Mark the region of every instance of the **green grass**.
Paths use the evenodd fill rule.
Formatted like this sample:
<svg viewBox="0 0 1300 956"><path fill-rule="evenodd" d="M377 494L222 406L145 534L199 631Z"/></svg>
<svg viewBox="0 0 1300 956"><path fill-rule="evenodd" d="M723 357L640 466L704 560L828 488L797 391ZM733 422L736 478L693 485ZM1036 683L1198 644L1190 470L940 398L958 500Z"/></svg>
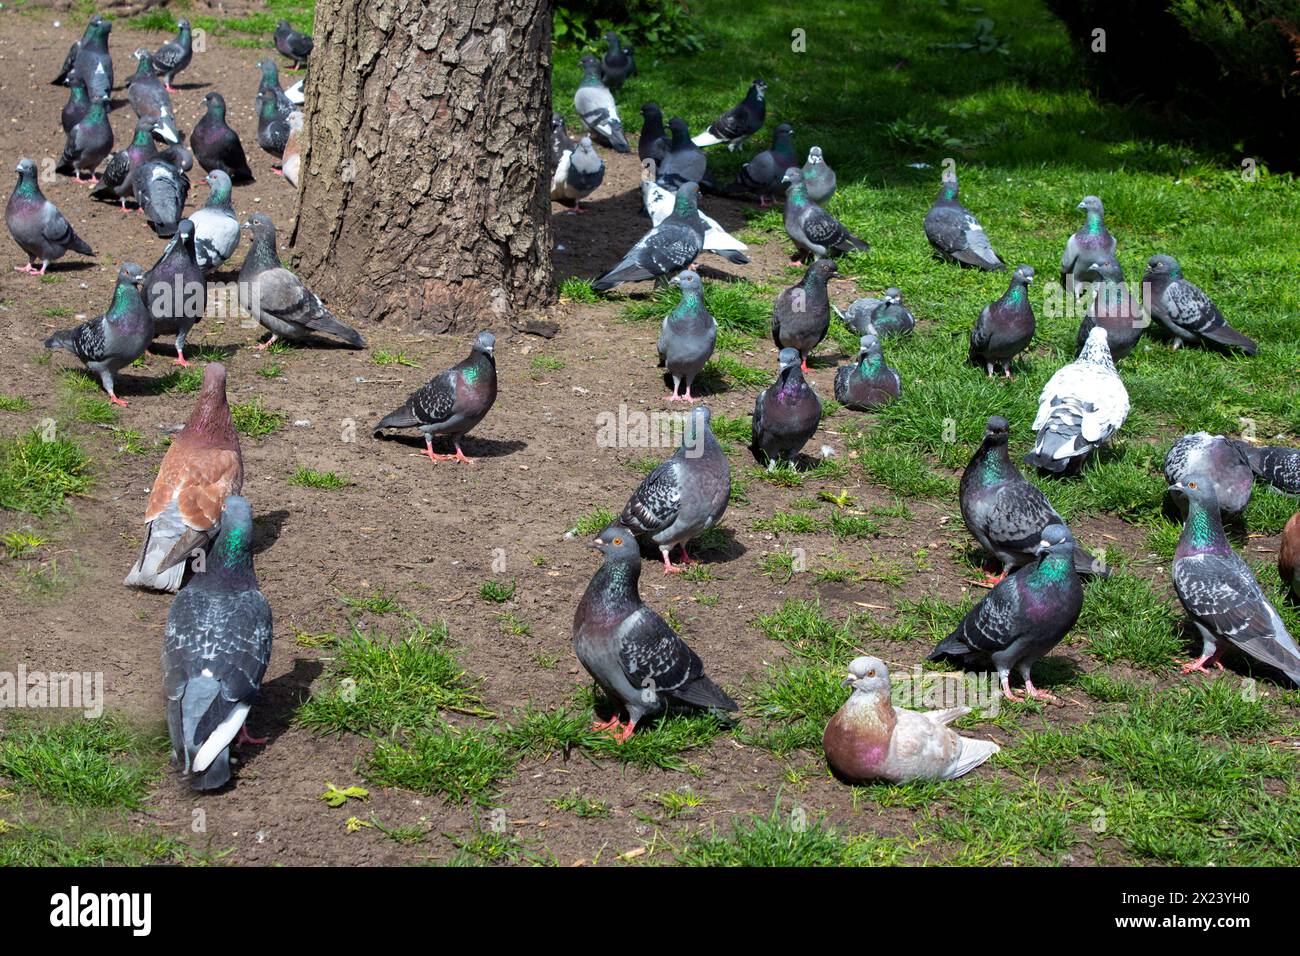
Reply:
<svg viewBox="0 0 1300 956"><path fill-rule="evenodd" d="M574 525L572 530L576 535L584 537L593 536L615 521L618 516L613 512L604 508L599 508L594 511L579 518Z"/></svg>
<svg viewBox="0 0 1300 956"><path fill-rule="evenodd" d="M508 583L495 579L489 579L480 586L479 593L480 598L491 603L504 603L513 597L517 588L517 580L511 579Z"/></svg>
<svg viewBox="0 0 1300 956"><path fill-rule="evenodd" d="M0 395L0 411L7 411L16 412L29 410L31 407L29 400L22 396Z"/></svg>
<svg viewBox="0 0 1300 956"><path fill-rule="evenodd" d="M0 442L0 508L42 516L50 515L63 508L65 499L70 496L84 495L90 487L90 458L77 442L69 437L59 437L46 442L43 430L34 429L29 432Z"/></svg>
<svg viewBox="0 0 1300 956"><path fill-rule="evenodd" d="M558 811L570 813L580 818L605 818L610 816L611 810L608 804L584 795L579 790L574 790L569 793L549 800L548 804Z"/></svg>
<svg viewBox="0 0 1300 956"><path fill-rule="evenodd" d="M290 483L311 488L330 490L338 490L352 485L350 480L332 471L321 472L300 466L289 479Z"/></svg>
<svg viewBox="0 0 1300 956"><path fill-rule="evenodd" d="M889 865L903 861L904 848L901 844L867 835L846 836L800 806L778 802L769 816L750 815L732 821L727 831L712 830L706 834L695 834L673 851L676 861L687 866L723 867L796 867Z"/></svg>
<svg viewBox="0 0 1300 956"><path fill-rule="evenodd" d="M247 402L231 404L230 410L236 431L243 435L256 438L262 437L276 431L286 420L286 415L265 408L261 397L257 396Z"/></svg>
<svg viewBox="0 0 1300 956"><path fill-rule="evenodd" d="M439 720L400 738L379 740L363 764L363 773L369 782L381 786L398 787L419 793L443 796L449 802L486 804L513 769L515 762L508 749L489 731L470 727L458 728Z"/></svg>
<svg viewBox="0 0 1300 956"><path fill-rule="evenodd" d="M13 823L0 828L0 867L59 866L64 867L145 866L195 862L193 852L176 838L148 829L144 832L130 832L121 820L105 820L90 816L75 816L57 825L47 823Z"/></svg>
<svg viewBox="0 0 1300 956"><path fill-rule="evenodd" d="M162 742L144 735L113 717L90 719L78 717L56 722L10 717L0 738L0 779L17 792L28 791L69 806L88 808L139 808L161 766Z"/></svg>
<svg viewBox="0 0 1300 956"><path fill-rule="evenodd" d="M408 358L404 351L394 351L379 349L372 353L371 359L374 364L382 366L391 365L396 365L413 368L422 367Z"/></svg>

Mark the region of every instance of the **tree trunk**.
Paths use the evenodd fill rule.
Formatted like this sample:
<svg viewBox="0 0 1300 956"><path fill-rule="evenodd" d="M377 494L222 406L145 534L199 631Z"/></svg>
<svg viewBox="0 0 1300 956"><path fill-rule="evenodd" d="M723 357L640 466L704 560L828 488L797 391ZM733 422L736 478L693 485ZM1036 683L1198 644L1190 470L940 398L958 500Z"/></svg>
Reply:
<svg viewBox="0 0 1300 956"><path fill-rule="evenodd" d="M338 303L352 320L396 322L438 332L469 329L492 315L509 316L553 302L548 164L551 81L551 0L318 0L306 96L305 138L297 220L292 233L293 262L326 301Z"/></svg>

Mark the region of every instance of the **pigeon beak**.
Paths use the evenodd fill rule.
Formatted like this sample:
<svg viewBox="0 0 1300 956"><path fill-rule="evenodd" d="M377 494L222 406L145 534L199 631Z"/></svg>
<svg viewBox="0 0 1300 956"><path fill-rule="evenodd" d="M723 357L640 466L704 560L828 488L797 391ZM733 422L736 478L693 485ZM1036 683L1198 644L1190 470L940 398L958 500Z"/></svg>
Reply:
<svg viewBox="0 0 1300 956"><path fill-rule="evenodd" d="M840 682L840 685L844 687L849 687L853 685L856 679L854 675L850 674Z"/></svg>
<svg viewBox="0 0 1300 956"><path fill-rule="evenodd" d="M588 543L587 547L593 550L600 550L606 543L599 537Z"/></svg>
<svg viewBox="0 0 1300 956"><path fill-rule="evenodd" d="M1084 203L1080 202L1077 206L1076 208L1079 209L1085 209L1086 207Z"/></svg>
<svg viewBox="0 0 1300 956"><path fill-rule="evenodd" d="M1176 482L1166 487L1166 492L1180 492L1186 490L1181 482Z"/></svg>
<svg viewBox="0 0 1300 956"><path fill-rule="evenodd" d="M1033 554L1034 552L1035 557L1040 557L1044 555L1049 551L1051 546L1047 540L1041 540L1035 548Z"/></svg>

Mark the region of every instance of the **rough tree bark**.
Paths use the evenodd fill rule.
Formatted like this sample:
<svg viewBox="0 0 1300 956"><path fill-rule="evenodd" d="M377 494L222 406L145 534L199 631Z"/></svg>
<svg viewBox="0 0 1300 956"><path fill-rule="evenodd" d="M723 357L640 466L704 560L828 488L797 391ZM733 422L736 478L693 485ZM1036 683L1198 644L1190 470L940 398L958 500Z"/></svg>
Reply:
<svg viewBox="0 0 1300 956"><path fill-rule="evenodd" d="M554 297L547 173L551 84L551 0L317 0L313 54L306 86L305 140L297 219L292 234L293 261L327 302L338 302L350 317L364 321L393 321L437 332L463 330L484 321L486 312L510 316L551 303Z"/></svg>

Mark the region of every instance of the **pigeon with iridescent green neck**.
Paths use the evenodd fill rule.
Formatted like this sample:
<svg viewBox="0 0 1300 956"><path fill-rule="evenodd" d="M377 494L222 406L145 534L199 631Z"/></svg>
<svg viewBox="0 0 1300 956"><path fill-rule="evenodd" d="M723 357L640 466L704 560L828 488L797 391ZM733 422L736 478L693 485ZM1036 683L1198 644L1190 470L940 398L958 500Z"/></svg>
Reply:
<svg viewBox="0 0 1300 956"><path fill-rule="evenodd" d="M271 95L261 94L258 101L258 121L257 142L267 153L280 160L283 156L290 132L288 116L279 112Z"/></svg>
<svg viewBox="0 0 1300 956"><path fill-rule="evenodd" d="M1015 358L1031 344L1035 331L1036 323L1027 288L1034 278L1034 268L1023 264L1013 271L1008 289L1001 298L985 306L971 331L969 343L969 359L972 364L985 369L988 377L993 377L995 367L1000 367L1006 379L1011 377L1011 365Z"/></svg>
<svg viewBox="0 0 1300 956"><path fill-rule="evenodd" d="M745 140L763 127L766 115L765 97L767 85L762 79L755 79L751 85L746 95L742 101L722 114L702 133L692 139L696 146L705 147L725 142L730 150L735 151Z"/></svg>
<svg viewBox="0 0 1300 956"><path fill-rule="evenodd" d="M844 225L809 198L804 183L802 172L793 166L784 173L783 182L787 184L786 200L784 208L784 223L787 233L797 246L797 253L792 261L824 258L833 254L869 250L869 244L851 233Z"/></svg>
<svg viewBox="0 0 1300 956"><path fill-rule="evenodd" d="M141 297L140 288L143 282L143 271L135 263L125 263L119 270L112 303L106 313L72 329L56 332L44 341L44 348L51 349L63 348L72 353L92 372L98 376L112 404L123 406L129 404L115 395L114 374L142 356L153 338L154 322Z"/></svg>
<svg viewBox="0 0 1300 956"><path fill-rule="evenodd" d="M1211 482L1222 517L1229 520L1241 518L1252 496L1254 475L1250 462L1239 444L1221 435L1212 435L1204 430L1179 438L1170 448L1164 459L1163 468L1167 483L1171 485L1194 476ZM1175 496L1180 505L1185 499Z"/></svg>
<svg viewBox="0 0 1300 956"><path fill-rule="evenodd" d="M681 288L681 299L675 308L664 318L657 345L660 367L666 368L673 381L673 391L667 400L695 402L690 390L696 377L707 363L713 352L717 335L717 324L703 301L702 282L698 274L690 270L685 270L669 282ZM684 384L684 394L679 393Z"/></svg>
<svg viewBox="0 0 1300 956"><path fill-rule="evenodd" d="M1238 349L1248 355L1255 355L1259 349L1255 342L1229 325L1217 307L1201 289L1185 278L1181 266L1173 256L1157 255L1150 258L1143 282L1149 289L1147 303L1151 316L1173 336L1174 350L1185 344L1198 343Z"/></svg>
<svg viewBox="0 0 1300 956"><path fill-rule="evenodd" d="M924 231L937 256L945 261L957 262L964 267L974 267L989 271L1005 270L1005 265L996 254L982 226L970 211L958 201L959 185L955 176L945 176L941 190L925 217Z"/></svg>
<svg viewBox="0 0 1300 956"><path fill-rule="evenodd" d="M593 282L593 289L600 291L610 289L624 282L652 279L658 284L665 282L664 276L677 272L693 263L703 248L705 227L698 213L698 185L688 181L677 191L673 213L644 235L615 266Z"/></svg>
<svg viewBox="0 0 1300 956"><path fill-rule="evenodd" d="M1137 345L1148 322L1140 302L1132 296L1119 265L1113 258L1094 263L1092 270L1099 276L1092 284L1093 296L1076 336L1076 355L1081 351L1092 328L1099 326L1106 330L1113 361L1117 362L1131 353Z"/></svg>
<svg viewBox="0 0 1300 956"><path fill-rule="evenodd" d="M735 264L747 264L750 260L744 253L748 250L748 246L727 232L721 225L702 210L696 210L705 228L703 251L715 254ZM653 225L659 225L671 214L676 204L676 193L648 178L643 178L641 184L643 210L649 217Z"/></svg>
<svg viewBox="0 0 1300 956"><path fill-rule="evenodd" d="M92 249L75 231L54 203L48 200L40 190L34 161L22 159L17 166L18 180L7 202L5 216L6 225L13 239L28 257L28 262L14 270L31 275L44 275L49 263L60 258L69 250L85 255L93 255ZM34 267L38 261L41 268Z"/></svg>
<svg viewBox="0 0 1300 956"><path fill-rule="evenodd" d="M231 182L229 176L221 170L214 170L202 181L209 186L209 194L205 205L192 213L189 218L195 229L195 246L197 260L205 275L210 274L230 258L239 243L241 230L239 221L234 214L231 199Z"/></svg>
<svg viewBox="0 0 1300 956"><path fill-rule="evenodd" d="M74 72L70 74L64 83L69 89L69 98L61 113L61 124L65 135L87 115L90 109L90 102L86 86L81 77Z"/></svg>
<svg viewBox="0 0 1300 956"><path fill-rule="evenodd" d="M596 58L588 54L581 58L583 76L574 95L574 109L597 141L622 153L630 152L630 147L624 135L620 117L612 93L600 80L600 64Z"/></svg>
<svg viewBox="0 0 1300 956"><path fill-rule="evenodd" d="M255 114L260 114L261 106L261 97L268 96L275 104L276 110L282 118L287 118L297 107L281 87L278 75L278 68L274 60L268 58L261 61L257 64L260 71L260 77L257 98L255 102Z"/></svg>
<svg viewBox="0 0 1300 956"><path fill-rule="evenodd" d="M65 175L73 175L78 183L83 182L81 175L83 171L89 175L88 183L95 186L99 181L94 169L113 151L114 135L107 116L108 96L104 95L93 99L85 117L68 131L63 151L55 168L56 172Z"/></svg>
<svg viewBox="0 0 1300 956"><path fill-rule="evenodd" d="M888 404L901 395L901 379L897 371L885 364L879 339L873 334L861 336L859 353L853 364L842 366L837 370L834 383L835 400L847 408L860 411L870 411Z"/></svg>
<svg viewBox="0 0 1300 956"><path fill-rule="evenodd" d="M836 174L825 160L820 146L811 146L805 164L802 169L806 189L809 197L812 201L823 204L831 198L836 189Z"/></svg>
<svg viewBox="0 0 1300 956"><path fill-rule="evenodd" d="M176 126L174 109L166 88L155 72L152 56L145 48L134 51L139 62L137 72L128 78L128 98L138 117L147 117L157 121L161 138L170 143L180 143L179 131Z"/></svg>
<svg viewBox="0 0 1300 956"><path fill-rule="evenodd" d="M222 170L234 184L244 184L254 181L239 135L228 125L226 118L227 109L225 101L220 93L210 91L204 98L206 113L196 124L191 134L190 143L197 160L205 171Z"/></svg>
<svg viewBox="0 0 1300 956"><path fill-rule="evenodd" d="M774 130L772 146L756 155L738 171L735 181L726 192L731 193L753 193L759 197L760 207L768 207L785 186L784 178L786 171L796 166L797 162L793 140L794 129L790 124L782 123Z"/></svg>
<svg viewBox="0 0 1300 956"><path fill-rule="evenodd" d="M778 356L778 375L776 381L757 396L752 417L750 448L759 464L766 462L769 470L774 470L779 462L794 463L803 447L814 435L821 421L822 407L819 397L805 380L801 370L799 352L793 348L783 348Z"/></svg>
<svg viewBox="0 0 1300 956"><path fill-rule="evenodd" d="M57 86L65 85L70 76L77 75L76 66L77 56L81 49L83 44L91 40L96 29L106 21L98 14L94 14L88 22L82 37L77 40L71 45L63 63L60 73L51 81L51 85Z"/></svg>
<svg viewBox="0 0 1300 956"><path fill-rule="evenodd" d="M830 303L827 282L836 274L837 268L834 262L827 258L812 262L799 282L783 290L774 302L771 329L773 342L778 349L793 348L799 352L801 369L805 374L809 371L807 360L828 333L830 318Z"/></svg>
<svg viewBox="0 0 1300 956"><path fill-rule="evenodd" d="M92 102L99 97L107 97L114 86L113 62L108 50L107 41L112 28L112 21L95 16L91 21L78 45L74 61L74 69L84 80Z"/></svg>
<svg viewBox="0 0 1300 956"><path fill-rule="evenodd" d="M916 327L916 319L904 303L901 290L895 286L884 289L881 298L868 297L856 300L842 313L837 312L849 327L861 335L873 334L881 338L910 335Z"/></svg>
<svg viewBox="0 0 1300 956"><path fill-rule="evenodd" d="M1096 267L1101 262L1115 259L1117 242L1105 227L1103 204L1099 197L1090 195L1084 197L1077 208L1085 210L1085 225L1070 236L1061 259L1060 276L1062 286L1077 297L1081 296L1086 284L1098 281L1103 277Z"/></svg>
<svg viewBox="0 0 1300 956"><path fill-rule="evenodd" d="M100 182L90 193L91 198L108 201L118 201L123 212L127 210L126 201L134 196L132 176L135 169L159 156L153 135L157 129L157 120L147 117L141 117L137 121L132 142L125 148L114 153L106 164Z"/></svg>
<svg viewBox="0 0 1300 956"><path fill-rule="evenodd" d="M186 68L191 62L193 53L191 25L187 19L180 19L177 24L178 32L176 37L161 46L152 56L153 65L157 75L162 78L165 90L169 93L178 92L171 86L175 76Z"/></svg>
<svg viewBox="0 0 1300 956"><path fill-rule="evenodd" d="M176 364L185 367L190 365L184 354L185 343L190 330L206 314L207 286L196 256L195 231L192 221L185 219L179 223L175 234L159 259L144 277L142 296L154 320L154 336L175 335Z"/></svg>

